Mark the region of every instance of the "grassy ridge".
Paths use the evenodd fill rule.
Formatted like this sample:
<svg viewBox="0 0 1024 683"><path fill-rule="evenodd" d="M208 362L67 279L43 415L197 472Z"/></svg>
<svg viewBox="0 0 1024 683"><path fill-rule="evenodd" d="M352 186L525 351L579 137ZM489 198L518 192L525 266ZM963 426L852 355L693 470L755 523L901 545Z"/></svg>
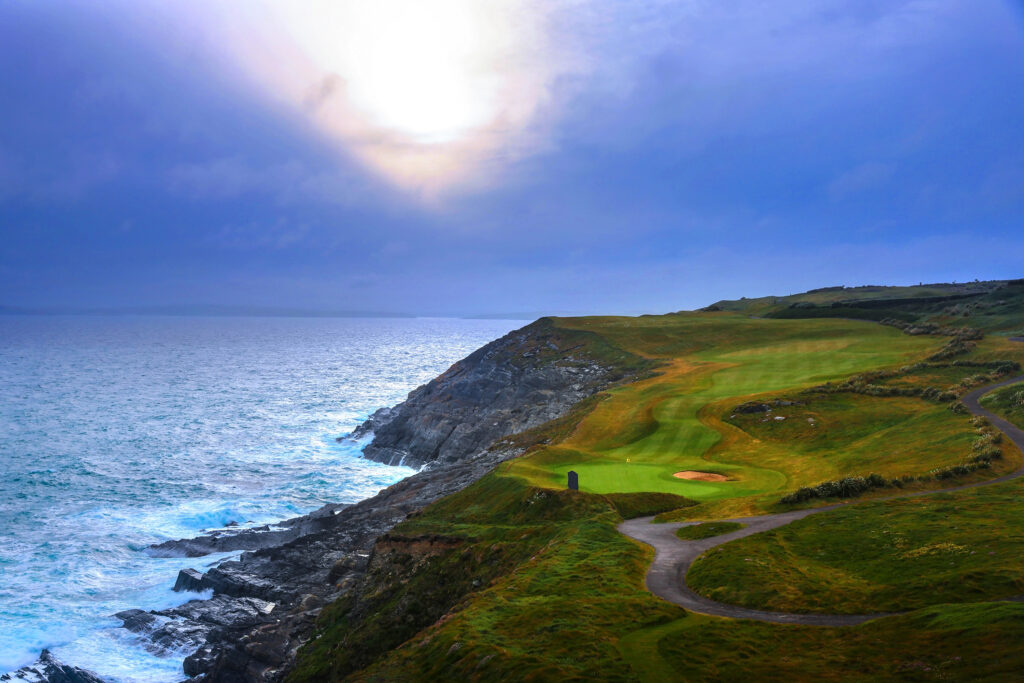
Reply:
<svg viewBox="0 0 1024 683"><path fill-rule="evenodd" d="M949 284L936 284L905 287L866 286L849 288L831 287L794 295L765 297L717 302L708 309L738 312L778 319L850 318L877 321L889 320L957 327L966 325L973 328L1010 334L1024 333L1020 313L1024 305L1024 280L1012 280Z"/></svg>
<svg viewBox="0 0 1024 683"><path fill-rule="evenodd" d="M650 560L650 551L629 542L614 527L622 518L608 497L584 493L538 489L511 478L490 476L431 506L395 528L389 536L455 540L446 551L382 562L376 571L395 573L395 581L372 581L357 598L333 605L320 616L320 637L305 647L291 681L341 680L377 660L377 664L355 677L373 680L448 680L461 676L514 680L530 674L544 678L603 677L607 680L628 679L631 673L615 647L619 637L641 625L659 623L680 616L681 610L656 599L636 581ZM374 557L385 556L380 541Z"/></svg>

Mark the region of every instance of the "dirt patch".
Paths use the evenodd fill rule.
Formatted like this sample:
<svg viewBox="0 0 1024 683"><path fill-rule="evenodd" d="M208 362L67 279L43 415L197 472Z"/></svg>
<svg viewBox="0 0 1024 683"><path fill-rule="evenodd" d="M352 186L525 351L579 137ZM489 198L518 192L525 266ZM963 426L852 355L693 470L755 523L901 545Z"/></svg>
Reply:
<svg viewBox="0 0 1024 683"><path fill-rule="evenodd" d="M726 481L729 479L726 476L716 473L696 471L691 471L687 470L674 473L674 477L687 480L705 481L714 482Z"/></svg>

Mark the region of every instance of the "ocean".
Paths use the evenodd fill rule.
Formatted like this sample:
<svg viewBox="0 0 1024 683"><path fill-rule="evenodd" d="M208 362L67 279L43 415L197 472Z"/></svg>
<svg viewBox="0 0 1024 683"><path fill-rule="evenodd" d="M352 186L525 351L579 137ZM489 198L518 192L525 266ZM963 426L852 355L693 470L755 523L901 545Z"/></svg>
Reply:
<svg viewBox="0 0 1024 683"><path fill-rule="evenodd" d="M34 662L43 647L65 662L89 669L113 681L179 681L184 653L162 658L150 653L110 615L126 608L165 609L195 597L170 591L178 571L187 566L202 569L233 554L191 559L157 559L143 552L147 545L233 524L255 526L308 512L328 502L356 502L413 473L410 468L386 466L362 459L357 445L336 442L378 407L392 405L478 347L522 325L522 321L439 319L410 319L0 316L0 462L4 490L0 500L0 673Z"/></svg>

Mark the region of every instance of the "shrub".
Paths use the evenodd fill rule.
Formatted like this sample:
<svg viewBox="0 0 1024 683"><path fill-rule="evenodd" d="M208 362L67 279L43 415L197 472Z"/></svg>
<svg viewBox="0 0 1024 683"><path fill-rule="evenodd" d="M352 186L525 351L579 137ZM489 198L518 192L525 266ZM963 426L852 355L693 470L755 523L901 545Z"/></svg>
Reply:
<svg viewBox="0 0 1024 683"><path fill-rule="evenodd" d="M878 488L885 487L887 483L884 477L876 473L871 473L867 478L867 482L868 486L874 488Z"/></svg>
<svg viewBox="0 0 1024 683"><path fill-rule="evenodd" d="M780 499L783 504L794 504L817 498L846 498L855 497L866 491L875 488L883 488L892 484L879 474L872 473L867 477L854 476L836 480L825 481L813 487L802 487Z"/></svg>
<svg viewBox="0 0 1024 683"><path fill-rule="evenodd" d="M989 463L994 460L998 460L1002 458L1002 452L996 448L992 447L978 453L972 458L972 462L982 462Z"/></svg>

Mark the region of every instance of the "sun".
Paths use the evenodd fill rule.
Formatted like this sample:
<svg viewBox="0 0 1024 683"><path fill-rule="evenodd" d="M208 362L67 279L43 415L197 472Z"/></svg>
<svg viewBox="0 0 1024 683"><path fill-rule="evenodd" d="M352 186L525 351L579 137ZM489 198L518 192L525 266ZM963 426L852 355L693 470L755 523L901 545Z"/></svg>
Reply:
<svg viewBox="0 0 1024 683"><path fill-rule="evenodd" d="M415 141L428 144L453 141L491 122L500 106L495 88L499 79L494 76L504 55L510 51L508 29L497 22L493 12L483 3L460 0L443 0L432 2L374 2L350 6L336 24L344 27L345 40L328 39L314 47L317 61L328 69L345 75L346 92L353 106L376 125L408 136Z"/></svg>

